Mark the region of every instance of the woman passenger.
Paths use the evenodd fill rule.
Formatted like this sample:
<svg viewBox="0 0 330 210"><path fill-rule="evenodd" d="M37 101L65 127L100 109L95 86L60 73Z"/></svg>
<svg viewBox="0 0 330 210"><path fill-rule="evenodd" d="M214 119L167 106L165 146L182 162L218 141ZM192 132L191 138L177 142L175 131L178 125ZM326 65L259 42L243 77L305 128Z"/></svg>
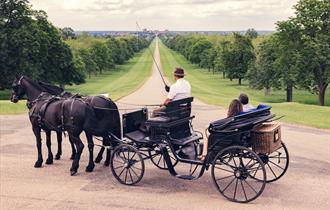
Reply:
<svg viewBox="0 0 330 210"><path fill-rule="evenodd" d="M229 106L227 114L227 117L233 117L237 115L242 112L243 112L243 106L241 102L237 99L233 99L235 100L232 100ZM208 146L208 142L207 127L205 130L205 136L206 138L204 140L202 155L199 156L199 159L204 160L207 154Z"/></svg>

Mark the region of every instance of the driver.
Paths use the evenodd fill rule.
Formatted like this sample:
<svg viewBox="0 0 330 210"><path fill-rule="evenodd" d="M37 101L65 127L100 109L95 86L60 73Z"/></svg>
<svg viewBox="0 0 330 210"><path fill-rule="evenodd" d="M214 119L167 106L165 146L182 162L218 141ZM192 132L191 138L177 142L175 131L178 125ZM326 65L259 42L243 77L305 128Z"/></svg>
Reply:
<svg viewBox="0 0 330 210"><path fill-rule="evenodd" d="M156 117L157 115L157 111L163 111L166 109L166 105L172 101L178 100L186 98L191 97L191 87L188 81L184 79L185 74L183 68L178 67L173 71L174 78L176 82L172 85L169 88L166 84L165 89L168 93L167 97L163 103L162 103L158 109L155 109L153 113L152 112L152 117Z"/></svg>

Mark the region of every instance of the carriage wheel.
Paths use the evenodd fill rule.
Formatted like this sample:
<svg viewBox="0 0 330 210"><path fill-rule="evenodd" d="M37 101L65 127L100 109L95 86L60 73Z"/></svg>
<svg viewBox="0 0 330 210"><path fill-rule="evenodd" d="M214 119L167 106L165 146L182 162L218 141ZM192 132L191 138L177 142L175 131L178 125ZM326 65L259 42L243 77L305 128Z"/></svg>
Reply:
<svg viewBox="0 0 330 210"><path fill-rule="evenodd" d="M158 147L155 147L154 150L150 150L148 151L150 158L151 162L157 167L160 169L165 170L169 169L168 168L163 155ZM173 168L176 164L177 166L178 161L174 156L170 149L170 148L167 147L169 155L171 159L171 161L173 165Z"/></svg>
<svg viewBox="0 0 330 210"><path fill-rule="evenodd" d="M267 182L273 182L277 180L283 176L286 172L288 168L289 164L289 154L287 149L284 143L282 141L281 145L282 145L280 148L273 152L269 154L258 154L258 155L263 162L264 163L267 175ZM255 177L252 173L252 178L254 178L258 179L258 177Z"/></svg>
<svg viewBox="0 0 330 210"><path fill-rule="evenodd" d="M256 153L249 149L245 147L239 146L231 146L226 148L219 152L213 162L211 171L213 180L217 188L222 195L231 201L242 203L246 203L251 201L255 199L260 196L264 189L266 184L266 171L262 161ZM258 180L251 177L251 174L255 174L255 177L258 177ZM254 165L259 162L258 166Z"/></svg>
<svg viewBox="0 0 330 210"><path fill-rule="evenodd" d="M113 174L118 181L123 184L128 185L133 185L141 181L142 177L143 177L145 168L144 163L142 156L138 150L134 147L130 145L124 144L120 144L114 151L111 158L111 169Z"/></svg>

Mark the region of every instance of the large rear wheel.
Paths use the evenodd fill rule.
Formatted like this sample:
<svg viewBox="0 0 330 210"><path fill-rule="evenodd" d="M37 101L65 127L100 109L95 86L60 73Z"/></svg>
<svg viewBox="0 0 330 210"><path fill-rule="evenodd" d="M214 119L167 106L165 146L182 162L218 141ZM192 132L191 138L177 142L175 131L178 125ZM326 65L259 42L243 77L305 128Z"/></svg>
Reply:
<svg viewBox="0 0 330 210"><path fill-rule="evenodd" d="M212 164L211 172L214 183L221 194L229 200L234 202L245 203L249 202L255 199L261 195L265 187L266 183L266 171L264 165L262 161L256 153L249 149L245 147L239 146L231 146L224 149L217 154ZM252 178L252 174L254 174L254 177L258 177L258 179Z"/></svg>
<svg viewBox="0 0 330 210"><path fill-rule="evenodd" d="M286 172L288 168L289 164L289 154L287 149L284 143L282 141L280 149L279 147L276 151L275 151L269 154L258 154L258 155L262 161L265 166L266 171L267 175L267 182L273 182L281 178ZM259 177L255 177L257 180L258 178ZM252 173L253 178L254 177L253 175Z"/></svg>
<svg viewBox="0 0 330 210"><path fill-rule="evenodd" d="M133 185L139 182L140 182L143 177L145 168L144 163L142 156L138 150L134 147L130 145L124 144L120 144L114 151L111 158L111 169L114 176L120 183L127 185Z"/></svg>

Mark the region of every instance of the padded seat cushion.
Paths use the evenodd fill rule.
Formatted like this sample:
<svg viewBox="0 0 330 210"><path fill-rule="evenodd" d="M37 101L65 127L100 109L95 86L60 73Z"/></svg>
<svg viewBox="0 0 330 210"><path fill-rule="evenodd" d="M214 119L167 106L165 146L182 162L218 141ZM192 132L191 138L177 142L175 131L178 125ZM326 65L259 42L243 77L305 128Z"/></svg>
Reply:
<svg viewBox="0 0 330 210"><path fill-rule="evenodd" d="M150 118L146 121L148 122L155 123L166 123L171 121L172 119L168 117L160 116L158 117Z"/></svg>
<svg viewBox="0 0 330 210"><path fill-rule="evenodd" d="M126 133L125 136L126 137L134 141L140 142L142 143L146 143L150 141L150 138L144 133L139 130L135 131L129 133Z"/></svg>

